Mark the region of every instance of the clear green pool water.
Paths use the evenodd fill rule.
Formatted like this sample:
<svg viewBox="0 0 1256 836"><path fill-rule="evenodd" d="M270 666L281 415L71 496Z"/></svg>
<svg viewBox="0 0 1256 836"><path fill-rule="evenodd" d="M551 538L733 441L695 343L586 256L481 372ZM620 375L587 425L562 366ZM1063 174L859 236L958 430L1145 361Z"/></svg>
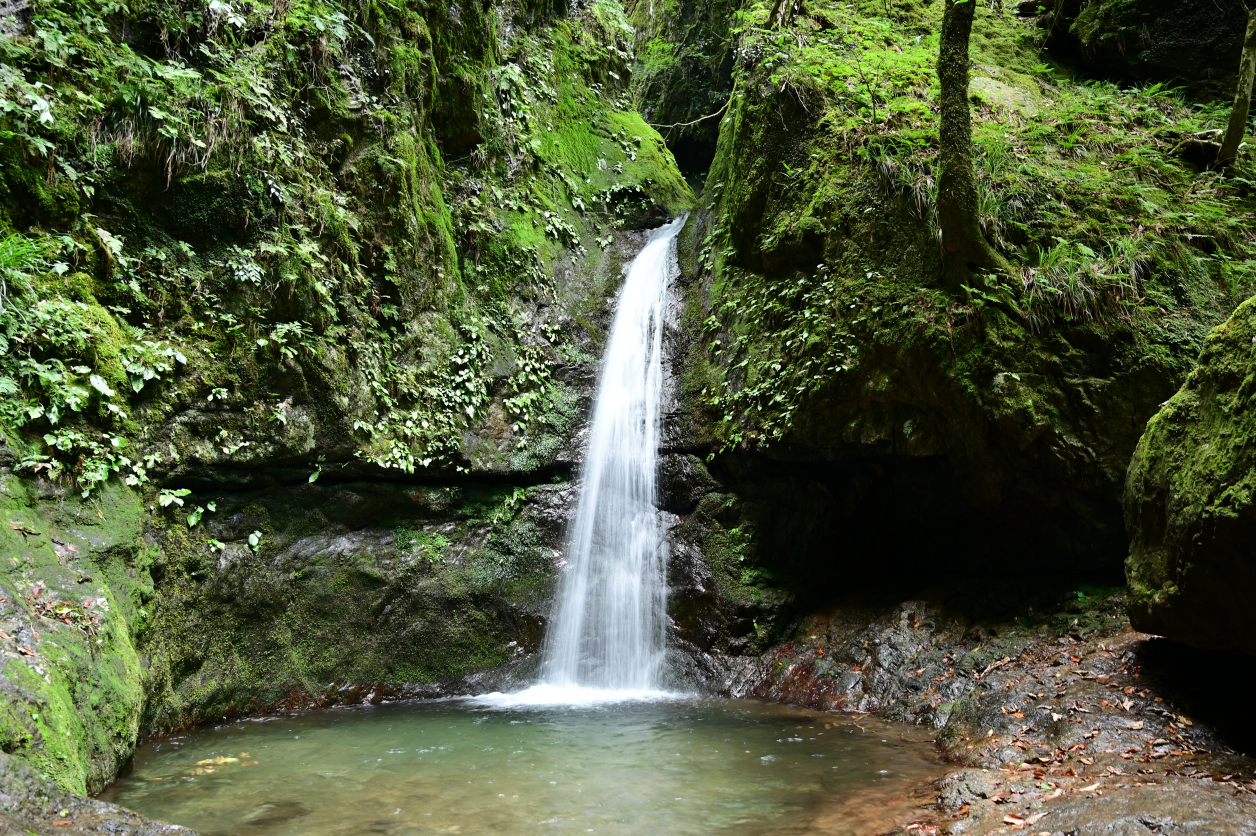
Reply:
<svg viewBox="0 0 1256 836"><path fill-rule="evenodd" d="M205 836L232 834L327 836L346 834L698 834L853 834L883 832L889 823L913 816L912 790L943 769L925 731L750 701L675 699L586 706L501 706L467 699L328 710L232 723L150 743L136 753L133 769L101 796L152 817L192 827Z"/></svg>

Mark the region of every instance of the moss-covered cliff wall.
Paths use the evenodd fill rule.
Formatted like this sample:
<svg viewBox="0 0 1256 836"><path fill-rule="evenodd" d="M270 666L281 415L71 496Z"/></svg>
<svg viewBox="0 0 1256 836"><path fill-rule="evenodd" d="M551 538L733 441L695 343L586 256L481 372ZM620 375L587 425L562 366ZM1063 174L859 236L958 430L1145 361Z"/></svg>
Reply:
<svg viewBox="0 0 1256 836"><path fill-rule="evenodd" d="M665 144L631 104L632 29L620 4L500 4L162 3L38 2L8 13L0 46L0 272L0 421L5 437L3 475L8 526L0 531L5 703L2 746L78 793L98 789L129 755L138 735L244 711L428 692L536 649L566 515L564 492L621 268L642 243L638 232L688 207L693 197Z"/></svg>
<svg viewBox="0 0 1256 836"><path fill-rule="evenodd" d="M1187 100L1162 88L1071 80L1041 61L1037 23L980 5L973 39L971 92L982 230L1016 268L958 296L944 291L936 235L936 37L941 11L938 3L814 3L789 7L747 3L737 19L733 100L721 120L717 152L688 239L685 325L679 448L715 452L709 469L739 496L724 526L750 538L743 561L777 577L776 583L817 599L864 583L919 584L987 573L1068 576L1119 581L1126 543L1120 503L1126 467L1145 423L1190 372L1206 333L1256 288L1251 193L1242 179L1195 170L1174 151L1182 137L1224 125L1225 105Z"/></svg>

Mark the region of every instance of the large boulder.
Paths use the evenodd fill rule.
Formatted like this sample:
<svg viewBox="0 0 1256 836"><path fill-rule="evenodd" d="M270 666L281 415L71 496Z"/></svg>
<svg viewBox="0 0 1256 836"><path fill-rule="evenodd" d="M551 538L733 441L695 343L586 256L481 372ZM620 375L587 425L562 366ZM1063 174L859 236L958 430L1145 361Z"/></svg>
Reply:
<svg viewBox="0 0 1256 836"><path fill-rule="evenodd" d="M1256 299L1250 299L1207 338L1198 367L1183 386L1150 421L1134 455L1127 477L1124 512L1132 547L1126 563L1131 621L1136 628L1201 647L1256 652L1256 609L1250 604L1256 596L1256 413L1251 406L1256 390Z"/></svg>
<svg viewBox="0 0 1256 836"><path fill-rule="evenodd" d="M1246 18L1241 0L1064 0L1049 14L1043 16L1043 22L1051 27L1050 47L1079 48L1083 62L1098 73L1141 81L1164 81L1218 92L1229 84L1237 72ZM1037 9L1046 4L1033 4Z"/></svg>

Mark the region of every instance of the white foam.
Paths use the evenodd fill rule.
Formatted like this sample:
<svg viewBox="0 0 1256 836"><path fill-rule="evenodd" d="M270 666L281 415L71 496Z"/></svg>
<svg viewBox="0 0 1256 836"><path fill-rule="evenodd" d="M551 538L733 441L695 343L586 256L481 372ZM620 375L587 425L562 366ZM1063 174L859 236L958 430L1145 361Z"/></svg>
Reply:
<svg viewBox="0 0 1256 836"><path fill-rule="evenodd" d="M666 555L657 509L657 454L660 441L663 370L663 335L668 285L677 271L673 246L685 220L680 218L657 230L629 268L619 299L602 365L586 458L581 470L579 499L567 550L568 562L548 629L540 687L523 692L546 704L589 704L658 698L666 642Z"/></svg>
<svg viewBox="0 0 1256 836"><path fill-rule="evenodd" d="M658 702L685 699L692 695L652 689L608 689L577 686L563 686L541 683L518 692L508 693L495 692L471 698L475 702L487 707L500 708L543 707L549 706L570 707L584 707L631 702Z"/></svg>

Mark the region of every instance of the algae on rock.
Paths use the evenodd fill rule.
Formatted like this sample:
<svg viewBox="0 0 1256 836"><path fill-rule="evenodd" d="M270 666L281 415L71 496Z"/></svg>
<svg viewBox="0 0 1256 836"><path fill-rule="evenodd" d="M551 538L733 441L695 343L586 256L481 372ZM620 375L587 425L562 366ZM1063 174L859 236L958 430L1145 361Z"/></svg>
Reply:
<svg viewBox="0 0 1256 836"><path fill-rule="evenodd" d="M1256 298L1242 304L1230 319L1209 335L1197 366L1179 392L1148 422L1129 469L1125 495L1125 516L1131 542L1126 566L1131 624L1136 628L1204 648L1239 649L1256 654L1256 619L1250 603L1256 591L1256 565L1251 544L1256 533L1256 416L1249 405L1256 386Z"/></svg>

